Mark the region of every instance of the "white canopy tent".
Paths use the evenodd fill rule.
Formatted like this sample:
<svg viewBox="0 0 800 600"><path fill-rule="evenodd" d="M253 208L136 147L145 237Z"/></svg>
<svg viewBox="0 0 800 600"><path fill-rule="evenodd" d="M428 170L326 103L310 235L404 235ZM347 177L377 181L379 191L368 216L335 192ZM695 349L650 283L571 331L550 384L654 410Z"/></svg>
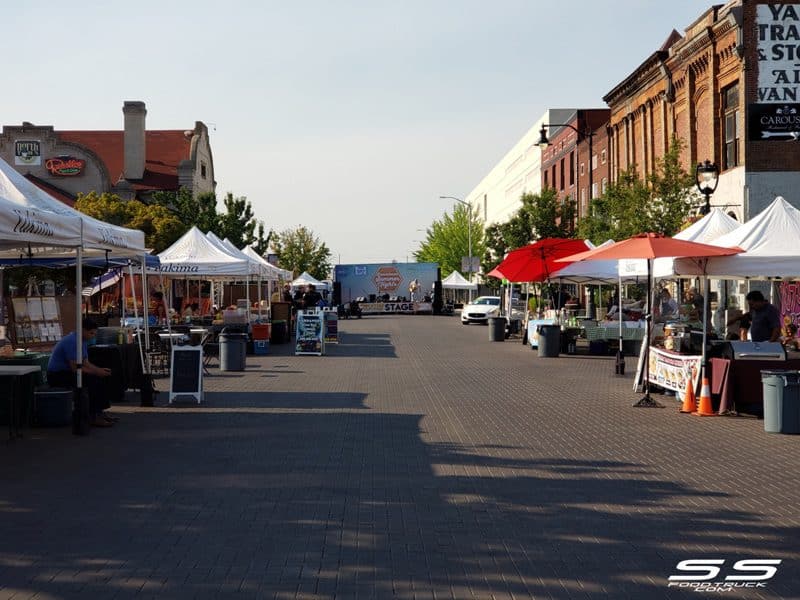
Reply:
<svg viewBox="0 0 800 600"><path fill-rule="evenodd" d="M254 250L248 246L241 250L244 254L257 261L265 267L266 267L270 280L279 280L290 281L292 278L292 272L287 270L282 269L270 263L262 257Z"/></svg>
<svg viewBox="0 0 800 600"><path fill-rule="evenodd" d="M447 289L466 290L471 290L475 291L478 287L477 283L472 283L467 280L457 271L453 271L452 273L442 280L442 287Z"/></svg>
<svg viewBox="0 0 800 600"><path fill-rule="evenodd" d="M300 287L310 285L308 284L314 285L317 290L329 290L329 285L326 283L318 280L312 276L307 272L304 271L302 274L291 282L291 287Z"/></svg>
<svg viewBox="0 0 800 600"><path fill-rule="evenodd" d="M108 224L83 214L54 198L30 182L6 162L0 158L0 196L3 200L0 210L0 246L5 256L18 256L22 250L29 256L46 257L75 257L76 267L76 288L81 286L84 255L113 256L142 256L147 254L143 232ZM88 422L88 404L83 401L82 359L77 361L76 386L78 393L75 409L80 418L76 422ZM82 357L82 302L76 302L76 357ZM75 433L85 433L81 427L76 427ZM9 218L15 222L12 226Z"/></svg>
<svg viewBox="0 0 800 600"><path fill-rule="evenodd" d="M46 211L59 216L55 223L45 219L47 226L42 230L53 232L44 236L53 239L71 239L75 247L82 246L83 256L104 255L108 252L118 256L140 256L146 253L143 232L112 225L86 215L63 203L36 186L23 176L5 161L0 158L0 196L14 204L18 212L11 212L20 222L18 227L29 229L28 233L35 231L38 227L25 216L24 211ZM63 250L63 245L52 247L44 243L40 246L31 248L31 254L35 256L45 256L75 255L74 251ZM6 220L10 217L5 213L2 219ZM76 227L78 235L75 241Z"/></svg>
<svg viewBox="0 0 800 600"><path fill-rule="evenodd" d="M692 259L675 259L675 273L686 276L699 276L706 275L711 278L733 279L737 278L762 279L800 277L800 254L798 254L798 240L800 240L800 211L787 202L783 197L778 196L766 209L736 229L709 242L714 246L729 247L737 246L746 251L736 255L714 258L706 263Z"/></svg>
<svg viewBox="0 0 800 600"><path fill-rule="evenodd" d="M741 223L729 216L721 208L713 208L709 213L689 227L676 234L673 239L712 244L717 239L741 227ZM678 274L675 268L675 261L681 259L665 258L658 258L653 261L653 274L654 278L674 277Z"/></svg>
<svg viewBox="0 0 800 600"><path fill-rule="evenodd" d="M197 227L193 227L174 243L158 255L160 262L160 272L165 275L198 276L224 278L229 278L233 276L245 276L249 271L249 265L244 259L235 257L213 244Z"/></svg>

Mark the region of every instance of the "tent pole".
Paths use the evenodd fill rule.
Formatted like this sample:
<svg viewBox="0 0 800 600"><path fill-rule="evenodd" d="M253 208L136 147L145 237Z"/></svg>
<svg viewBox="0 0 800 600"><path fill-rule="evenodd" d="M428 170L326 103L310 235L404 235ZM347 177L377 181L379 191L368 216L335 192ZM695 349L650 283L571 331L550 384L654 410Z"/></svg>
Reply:
<svg viewBox="0 0 800 600"><path fill-rule="evenodd" d="M615 370L615 375L624 375L625 371L625 360L623 346L623 324L622 301L623 290L622 289L622 279L620 274L618 274L617 314L618 320L618 349L616 357ZM610 309L610 302L609 304L609 311Z"/></svg>
<svg viewBox="0 0 800 600"><path fill-rule="evenodd" d="M649 368L650 345L653 301L652 296L652 287L651 283L652 279L652 259L647 258L647 303L646 324L646 331L644 363L644 377L643 382L644 396L632 406L636 407L663 408L664 406L653 399L650 394Z"/></svg>
<svg viewBox="0 0 800 600"><path fill-rule="evenodd" d="M75 284L76 290L76 324L75 328L76 342L76 371L75 375L76 387L74 399L73 418L73 435L84 435L88 433L89 411L89 405L88 398L84 401L82 390L83 384L82 372L83 360L82 294L81 290L83 273L82 269L83 249L82 244L76 248L76 280ZM85 424L88 429L83 429Z"/></svg>
<svg viewBox="0 0 800 600"><path fill-rule="evenodd" d="M128 266L130 277L134 308L134 319L138 324L138 311L136 295L134 282L132 261L128 260ZM147 372L141 340L141 336L139 336L139 340L138 347L142 369L143 374ZM143 307L144 305L144 297L143 299ZM146 319L146 312L145 317Z"/></svg>
<svg viewBox="0 0 800 600"><path fill-rule="evenodd" d="M149 329L149 316L148 312L149 306L149 289L146 270L146 256L142 256L143 261L141 266L143 286L143 327L145 338L145 347L148 352L150 348Z"/></svg>

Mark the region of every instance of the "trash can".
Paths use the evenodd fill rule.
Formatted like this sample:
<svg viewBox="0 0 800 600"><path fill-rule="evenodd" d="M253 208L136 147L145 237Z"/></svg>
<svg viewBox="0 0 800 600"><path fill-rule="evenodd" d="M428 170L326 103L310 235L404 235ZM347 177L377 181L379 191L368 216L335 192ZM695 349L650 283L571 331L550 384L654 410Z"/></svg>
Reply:
<svg viewBox="0 0 800 600"><path fill-rule="evenodd" d="M73 392L71 389L49 388L40 388L34 392L34 423L43 427L64 427L69 426L72 422L73 400Z"/></svg>
<svg viewBox="0 0 800 600"><path fill-rule="evenodd" d="M283 320L275 320L272 322L271 335L271 342L275 344L281 344L287 342L288 332L288 328L287 321Z"/></svg>
<svg viewBox="0 0 800 600"><path fill-rule="evenodd" d="M499 342L503 342L505 338L506 319L501 317L492 317L488 319L489 333L489 337L490 341Z"/></svg>
<svg viewBox="0 0 800 600"><path fill-rule="evenodd" d="M247 333L229 333L224 331L219 334L219 349L220 371L243 371L246 367Z"/></svg>
<svg viewBox="0 0 800 600"><path fill-rule="evenodd" d="M794 370L761 370L763 390L764 414L764 427L766 433L800 434L800 371Z"/></svg>
<svg viewBox="0 0 800 600"><path fill-rule="evenodd" d="M538 342L538 357L558 357L560 352L561 335L561 330L560 325L539 325L538 330L539 341Z"/></svg>

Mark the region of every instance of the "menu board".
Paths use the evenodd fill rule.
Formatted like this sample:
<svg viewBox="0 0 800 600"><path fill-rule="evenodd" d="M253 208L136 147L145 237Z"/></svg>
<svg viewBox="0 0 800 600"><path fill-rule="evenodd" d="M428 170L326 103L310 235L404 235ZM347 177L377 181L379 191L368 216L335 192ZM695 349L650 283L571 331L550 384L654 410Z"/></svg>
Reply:
<svg viewBox="0 0 800 600"><path fill-rule="evenodd" d="M27 297L28 318L32 321L39 321L44 320L44 317L41 297Z"/></svg>
<svg viewBox="0 0 800 600"><path fill-rule="evenodd" d="M322 355L324 346L323 337L324 326L323 325L323 313L319 311L305 311L297 313L296 342L295 355Z"/></svg>
<svg viewBox="0 0 800 600"><path fill-rule="evenodd" d="M202 397L202 364L203 354L201 346L173 346L170 375L170 393L169 402L185 397L195 400L200 404Z"/></svg>
<svg viewBox="0 0 800 600"><path fill-rule="evenodd" d="M338 314L333 310L327 310L323 312L325 325L324 330L324 339L325 343L338 343Z"/></svg>
<svg viewBox="0 0 800 600"><path fill-rule="evenodd" d="M24 319L28 318L28 305L27 298L23 297L19 297L15 298L12 298L12 303L14 311L14 316L16 321L20 321Z"/></svg>

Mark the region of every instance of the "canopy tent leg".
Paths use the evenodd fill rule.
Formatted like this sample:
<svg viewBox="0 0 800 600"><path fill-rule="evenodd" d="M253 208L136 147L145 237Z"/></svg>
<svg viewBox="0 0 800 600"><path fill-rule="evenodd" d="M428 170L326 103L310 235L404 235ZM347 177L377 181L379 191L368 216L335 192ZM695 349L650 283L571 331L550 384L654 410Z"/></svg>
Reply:
<svg viewBox="0 0 800 600"><path fill-rule="evenodd" d="M622 309L623 291L621 274L618 277L617 309L618 325L618 347L615 364L615 375L625 375L625 357L623 347L623 316ZM610 309L610 303L609 304L609 311Z"/></svg>

